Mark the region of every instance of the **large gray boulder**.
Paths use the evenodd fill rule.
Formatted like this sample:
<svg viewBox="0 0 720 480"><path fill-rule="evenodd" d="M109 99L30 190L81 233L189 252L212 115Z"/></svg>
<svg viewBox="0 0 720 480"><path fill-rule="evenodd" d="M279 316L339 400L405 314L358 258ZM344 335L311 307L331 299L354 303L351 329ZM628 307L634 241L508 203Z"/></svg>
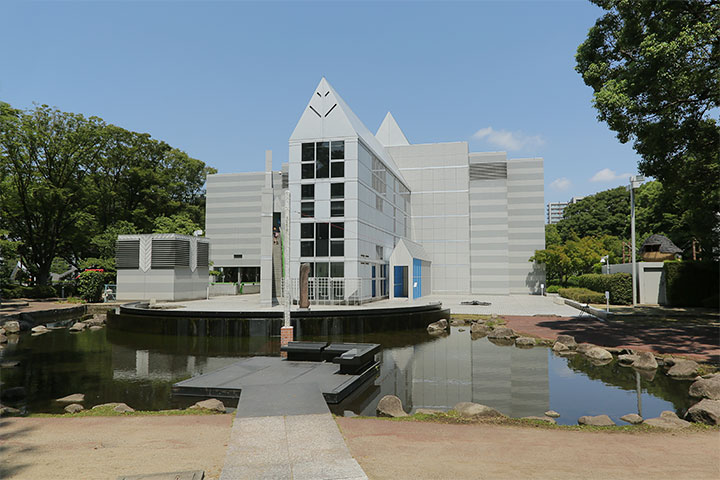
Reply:
<svg viewBox="0 0 720 480"><path fill-rule="evenodd" d="M693 377L697 375L698 370L699 366L697 362L691 360L679 359L675 359L674 365L668 370L667 375L674 378L684 378Z"/></svg>
<svg viewBox="0 0 720 480"><path fill-rule="evenodd" d="M707 378L702 378L694 382L690 387L689 392L690 396L694 397L705 398L713 400L720 400L720 373Z"/></svg>
<svg viewBox="0 0 720 480"><path fill-rule="evenodd" d="M545 412L544 411L544 415L548 417L555 418L561 417L559 416L561 415L557 412L553 410L549 410Z"/></svg>
<svg viewBox="0 0 720 480"><path fill-rule="evenodd" d="M69 329L69 331L74 332L78 332L83 330L88 326L83 322L75 322Z"/></svg>
<svg viewBox="0 0 720 480"><path fill-rule="evenodd" d="M12 334L21 332L20 331L20 325L18 321L7 321L3 326L7 334Z"/></svg>
<svg viewBox="0 0 720 480"><path fill-rule="evenodd" d="M595 347L595 345L588 343L582 343L577 345L576 349L579 353L584 354L591 349Z"/></svg>
<svg viewBox="0 0 720 480"><path fill-rule="evenodd" d="M481 338L485 336L489 333L490 329L489 327L482 323L472 323L470 330L472 339L476 339Z"/></svg>
<svg viewBox="0 0 720 480"><path fill-rule="evenodd" d="M77 403L73 403L69 405L67 405L64 409L65 411L72 414L77 413L84 410L83 406Z"/></svg>
<svg viewBox="0 0 720 480"><path fill-rule="evenodd" d="M640 415L633 413L629 414L627 414L620 417L620 420L624 421L631 424L635 425L639 424L643 422L643 418Z"/></svg>
<svg viewBox="0 0 720 480"><path fill-rule="evenodd" d="M558 342L557 342L553 345L552 349L554 352L559 353L567 351L569 351L569 349L565 344Z"/></svg>
<svg viewBox="0 0 720 480"><path fill-rule="evenodd" d="M213 398L202 401L196 403L188 408L193 409L197 409L215 411L221 413L226 413L226 408L222 401Z"/></svg>
<svg viewBox="0 0 720 480"><path fill-rule="evenodd" d="M659 417L647 419L643 420L643 424L666 429L679 429L689 427L692 423L681 419L673 412L669 411L663 411Z"/></svg>
<svg viewBox="0 0 720 480"><path fill-rule="evenodd" d="M84 402L85 397L84 394L78 393L74 394L73 394L60 398L56 399L57 402L64 403L80 403Z"/></svg>
<svg viewBox="0 0 720 480"><path fill-rule="evenodd" d="M556 342L560 343L573 350L577 348L577 344L573 336L567 335L558 335Z"/></svg>
<svg viewBox="0 0 720 480"><path fill-rule="evenodd" d="M653 370L657 368L658 364L653 354L649 352L638 352L635 354L636 358L632 363L632 367L637 369L644 370Z"/></svg>
<svg viewBox="0 0 720 480"><path fill-rule="evenodd" d="M511 340L519 336L511 329L506 327L497 327L487 334L488 338L493 339Z"/></svg>
<svg viewBox="0 0 720 480"><path fill-rule="evenodd" d="M428 325L427 328L428 333L433 334L439 334L447 332L448 328L448 323L446 319L442 319Z"/></svg>
<svg viewBox="0 0 720 480"><path fill-rule="evenodd" d="M454 410L461 416L465 418L480 417L501 417L506 416L494 408L488 406L472 402L459 402L454 406Z"/></svg>
<svg viewBox="0 0 720 480"><path fill-rule="evenodd" d="M376 411L378 417L405 417L409 415L404 411L401 400L396 395L384 395L379 402Z"/></svg>
<svg viewBox="0 0 720 480"><path fill-rule="evenodd" d="M608 351L600 347L594 346L586 351L584 354L591 359L601 361L607 361L612 360L612 354Z"/></svg>
<svg viewBox="0 0 720 480"><path fill-rule="evenodd" d="M712 400L706 398L689 408L685 418L693 422L704 423L711 425L720 425L720 400Z"/></svg>
<svg viewBox="0 0 720 480"><path fill-rule="evenodd" d="M618 361L620 365L625 366L629 366L633 364L638 358L637 355L633 354L622 354L618 355Z"/></svg>
<svg viewBox="0 0 720 480"><path fill-rule="evenodd" d="M47 327L44 325L40 325L33 327L31 330L31 332L36 333L44 333L49 331Z"/></svg>
<svg viewBox="0 0 720 480"><path fill-rule="evenodd" d="M3 334L0 334L0 344L6 343L8 342L8 338Z"/></svg>
<svg viewBox="0 0 720 480"><path fill-rule="evenodd" d="M616 425L614 421L607 415L599 415L595 416L581 416L578 420L578 424L582 425L599 426L612 426Z"/></svg>
<svg viewBox="0 0 720 480"><path fill-rule="evenodd" d="M20 410L12 407L7 406L0 404L0 417L16 415L20 413Z"/></svg>
<svg viewBox="0 0 720 480"><path fill-rule="evenodd" d="M101 326L105 324L106 322L106 315L104 314L95 314L90 318L82 322L86 324L86 325L91 326Z"/></svg>
<svg viewBox="0 0 720 480"><path fill-rule="evenodd" d="M135 412L135 410L126 404L124 403L118 403L113 409L113 411L120 413L124 413Z"/></svg>
<svg viewBox="0 0 720 480"><path fill-rule="evenodd" d="M530 337L520 337L516 339L515 340L515 345L519 347L533 347L535 344L535 339Z"/></svg>

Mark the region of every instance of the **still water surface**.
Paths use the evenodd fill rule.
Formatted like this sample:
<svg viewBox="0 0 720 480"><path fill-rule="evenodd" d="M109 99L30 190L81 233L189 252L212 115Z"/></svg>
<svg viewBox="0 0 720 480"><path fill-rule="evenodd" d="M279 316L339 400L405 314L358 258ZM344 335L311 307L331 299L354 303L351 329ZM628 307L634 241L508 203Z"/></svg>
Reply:
<svg viewBox="0 0 720 480"><path fill-rule="evenodd" d="M638 413L647 418L657 416L665 409L682 415L691 404L688 394L689 383L669 379L660 371L651 379L642 377L630 368L621 366L616 362L596 367L580 354L568 358L558 357L545 347L526 349L495 345L486 338L471 340L469 329L461 333L454 326L450 335L443 338L431 337L423 330L303 338L299 339L378 343L383 346L381 368L378 377L340 404L330 406L334 413L341 415L348 411L363 415L374 415L378 400L385 394L398 395L407 411L422 408L450 409L459 401L472 401L491 406L510 416L542 415L548 408L560 412L559 424L576 424L578 416L607 414L620 424L619 417L628 413ZM35 412L62 412L62 406L52 400L73 393L85 393L85 408L99 403L124 402L137 409L152 410L187 407L198 399L172 396L171 387L174 382L219 369L243 357L259 355L279 356L279 337L253 337L229 338L149 335L114 331L107 329L72 334L65 330L57 330L41 336L22 335L18 344L7 346L0 354L2 391L17 387L25 388L21 398L4 398L2 403Z"/></svg>

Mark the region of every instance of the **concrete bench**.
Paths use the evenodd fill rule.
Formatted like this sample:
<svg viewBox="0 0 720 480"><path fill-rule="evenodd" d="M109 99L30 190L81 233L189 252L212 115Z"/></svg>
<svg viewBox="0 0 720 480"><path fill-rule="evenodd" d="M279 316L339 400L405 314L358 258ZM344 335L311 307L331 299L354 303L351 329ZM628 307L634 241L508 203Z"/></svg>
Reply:
<svg viewBox="0 0 720 480"><path fill-rule="evenodd" d="M329 350L333 353L344 349L340 355L333 357L332 362L340 365L340 373L345 374L356 374L375 361L375 355L380 352L380 344L332 344L325 349L325 355L327 355Z"/></svg>
<svg viewBox="0 0 720 480"><path fill-rule="evenodd" d="M281 347L281 351L288 354L287 360L292 361L322 361L324 349L328 346L328 342L289 342L288 345Z"/></svg>

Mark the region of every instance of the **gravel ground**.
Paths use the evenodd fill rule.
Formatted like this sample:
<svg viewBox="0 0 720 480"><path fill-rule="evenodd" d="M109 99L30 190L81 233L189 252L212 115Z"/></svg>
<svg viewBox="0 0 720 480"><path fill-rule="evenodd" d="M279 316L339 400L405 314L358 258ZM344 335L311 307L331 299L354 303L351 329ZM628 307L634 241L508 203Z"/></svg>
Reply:
<svg viewBox="0 0 720 480"><path fill-rule="evenodd" d="M120 475L143 474L204 469L207 479L218 479L224 462L233 415L186 415L176 416L54 418L6 418L0 422L0 478L4 480L17 479L37 480L64 479L103 479L114 480Z"/></svg>

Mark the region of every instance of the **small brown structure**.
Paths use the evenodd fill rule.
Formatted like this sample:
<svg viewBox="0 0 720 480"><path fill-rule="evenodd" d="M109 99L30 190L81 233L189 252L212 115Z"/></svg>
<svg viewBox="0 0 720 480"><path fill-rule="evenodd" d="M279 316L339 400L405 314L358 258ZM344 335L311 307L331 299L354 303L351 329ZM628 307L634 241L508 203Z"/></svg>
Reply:
<svg viewBox="0 0 720 480"><path fill-rule="evenodd" d="M673 260L680 257L683 251L678 247L668 238L662 235L654 234L647 238L641 247L640 252L642 260L654 262L668 260Z"/></svg>
<svg viewBox="0 0 720 480"><path fill-rule="evenodd" d="M302 263L300 267L300 290L299 307L305 309L309 308L309 302L308 281L310 269L309 263Z"/></svg>

